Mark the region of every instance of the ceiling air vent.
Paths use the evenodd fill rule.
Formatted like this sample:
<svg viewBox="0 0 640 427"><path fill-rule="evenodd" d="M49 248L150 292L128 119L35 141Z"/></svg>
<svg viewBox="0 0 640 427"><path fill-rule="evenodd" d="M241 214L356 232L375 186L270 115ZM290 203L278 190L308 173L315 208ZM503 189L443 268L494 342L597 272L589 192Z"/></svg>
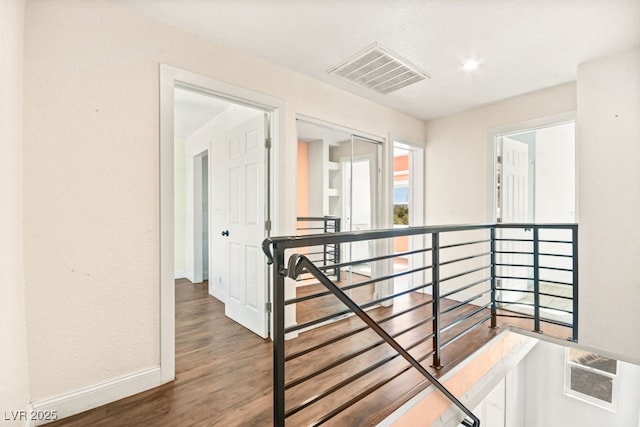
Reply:
<svg viewBox="0 0 640 427"><path fill-rule="evenodd" d="M398 55L389 52L376 45L373 45L348 60L344 63L329 70L329 74L335 74L356 84L376 91L382 94L387 94L430 77L429 75L413 66L408 64L405 60L399 59Z"/></svg>

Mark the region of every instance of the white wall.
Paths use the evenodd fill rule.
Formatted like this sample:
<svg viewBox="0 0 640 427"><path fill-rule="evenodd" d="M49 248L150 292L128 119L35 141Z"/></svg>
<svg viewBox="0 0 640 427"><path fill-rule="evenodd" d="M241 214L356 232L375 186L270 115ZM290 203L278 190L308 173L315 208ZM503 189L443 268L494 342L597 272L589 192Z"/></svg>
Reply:
<svg viewBox="0 0 640 427"><path fill-rule="evenodd" d="M483 427L516 427L511 425L507 425L505 421L506 405L506 399L513 396L507 396L505 386L506 381L504 377L485 397L472 411L480 420Z"/></svg>
<svg viewBox="0 0 640 427"><path fill-rule="evenodd" d="M0 94L0 178L0 413L4 420L12 418L10 411L25 411L29 402L29 390L27 366L27 346L25 324L25 308L23 256L22 183L22 105L23 28L24 0L1 0L0 5ZM23 425L25 421L17 422L4 421L10 425Z"/></svg>
<svg viewBox="0 0 640 427"><path fill-rule="evenodd" d="M298 113L383 136L391 133L414 140L425 140L423 122L236 50L144 16L121 5L104 0L28 1L25 28L25 136L24 140L25 262L30 378L33 400L43 400L159 365L159 193L159 63L164 63L285 100L286 106L285 208L281 229L295 230L296 119Z"/></svg>
<svg viewBox="0 0 640 427"><path fill-rule="evenodd" d="M538 129L535 133L535 221L539 223L562 222L575 222L575 182L575 125L571 123Z"/></svg>
<svg viewBox="0 0 640 427"><path fill-rule="evenodd" d="M564 370L565 348L545 341L540 341L522 363L524 367L524 413L525 427L547 427L552 426L575 427L617 426L624 427L634 427L638 425L638 416L640 408L640 366L622 362L618 362L619 399L617 411L613 412L565 395L564 390Z"/></svg>
<svg viewBox="0 0 640 427"><path fill-rule="evenodd" d="M574 111L576 107L574 82L519 96L460 114L427 122L426 169L426 224L450 224L481 223L486 222L487 202L493 189L486 181L487 171L486 151L488 134L491 129L538 118Z"/></svg>
<svg viewBox="0 0 640 427"><path fill-rule="evenodd" d="M580 340L583 344L621 355L640 364L640 341L636 325L640 324L640 275L637 270L640 252L640 48L583 64L578 67L578 106L577 127L579 180L578 191L578 211L580 227Z"/></svg>

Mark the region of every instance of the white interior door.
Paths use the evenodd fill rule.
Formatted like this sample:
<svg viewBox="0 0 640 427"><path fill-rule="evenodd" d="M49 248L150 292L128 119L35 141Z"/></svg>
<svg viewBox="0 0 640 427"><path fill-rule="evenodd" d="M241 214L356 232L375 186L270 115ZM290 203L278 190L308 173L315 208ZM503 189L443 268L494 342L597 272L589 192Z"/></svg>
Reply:
<svg viewBox="0 0 640 427"><path fill-rule="evenodd" d="M352 161L352 174L351 213L349 219L350 231L358 231L371 230L372 226L372 196L371 169L372 171L371 159L367 158ZM351 243L352 260L364 259L370 257L370 242L365 241ZM369 266L363 265L359 267L366 273L370 274ZM355 270L359 270L356 266Z"/></svg>
<svg viewBox="0 0 640 427"><path fill-rule="evenodd" d="M529 148L528 144L506 137L502 138L502 197L501 216L502 222L509 223L529 222L532 221L529 203Z"/></svg>
<svg viewBox="0 0 640 427"><path fill-rule="evenodd" d="M226 228L219 230L213 230L225 243L228 264L227 287L228 292L225 304L225 314L263 338L268 336L268 314L266 310L267 295L266 288L266 266L261 250L261 243L265 237L265 197L266 191L265 166L265 118L260 115L228 131L226 138L226 145L228 160L223 167L227 176L228 194L228 211Z"/></svg>
<svg viewBox="0 0 640 427"><path fill-rule="evenodd" d="M209 293L223 303L227 302L229 269L228 240L220 233L228 228L229 195L228 156L229 150L226 132L215 133L212 143L210 161L211 193L210 202L211 210L209 239L210 243L209 260L210 264L209 285Z"/></svg>
<svg viewBox="0 0 640 427"><path fill-rule="evenodd" d="M502 137L501 205L499 217L502 223L527 223L533 221L529 182L529 144L506 137ZM523 242L502 242L501 250L511 252L525 252L531 250L530 244ZM531 231L512 229L504 229L500 235L505 238L522 239L532 239ZM502 275L516 277L526 277L531 274L530 269L525 269L521 267L502 267ZM530 261L524 255L510 254L502 254L500 262L507 264L526 264ZM503 279L502 287L511 289L526 290L528 285L526 280ZM523 295L518 295L516 299Z"/></svg>
<svg viewBox="0 0 640 427"><path fill-rule="evenodd" d="M377 166L374 155L363 155L357 157L353 156L350 160L342 160L343 180L342 186L344 221L344 231L366 231L374 228L375 207L377 206ZM370 258L373 254L373 243L369 241L359 241L343 245L343 254L350 260L358 260ZM367 276L371 276L371 268L369 264L360 264L352 267L351 271ZM376 148L373 144L367 143Z"/></svg>

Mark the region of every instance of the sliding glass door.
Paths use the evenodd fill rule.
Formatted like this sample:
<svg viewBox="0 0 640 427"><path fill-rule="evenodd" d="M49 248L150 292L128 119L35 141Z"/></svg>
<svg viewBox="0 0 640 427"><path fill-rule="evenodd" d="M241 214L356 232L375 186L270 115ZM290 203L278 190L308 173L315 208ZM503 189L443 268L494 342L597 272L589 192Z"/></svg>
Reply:
<svg viewBox="0 0 640 427"><path fill-rule="evenodd" d="M378 197L379 144L373 141L359 137L352 134L347 146L350 151L349 155L342 158L340 162L344 171L343 176L343 189L342 208L345 224L345 230L352 231L362 231L376 228ZM366 241L348 243L344 245L345 261L357 262L371 257L375 254L370 242ZM349 272L365 277L371 277L371 267L369 263L358 263L349 267Z"/></svg>
<svg viewBox="0 0 640 427"><path fill-rule="evenodd" d="M326 126L299 120L298 125L298 218L315 218L334 217L339 219L342 231L355 231L370 230L378 227L380 174L382 145L379 141ZM371 266L365 262L357 262L374 256L374 249L368 241L343 244L340 249L340 263L355 262L355 264L344 268L341 280L343 286L371 277Z"/></svg>

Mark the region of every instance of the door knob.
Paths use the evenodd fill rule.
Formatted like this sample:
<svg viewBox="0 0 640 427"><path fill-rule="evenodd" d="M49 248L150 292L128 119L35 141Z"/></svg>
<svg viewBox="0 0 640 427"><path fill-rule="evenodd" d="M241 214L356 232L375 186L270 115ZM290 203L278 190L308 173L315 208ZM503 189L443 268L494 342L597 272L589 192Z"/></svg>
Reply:
<svg viewBox="0 0 640 427"><path fill-rule="evenodd" d="M222 231L221 235L224 236L228 237L229 235L229 231L227 230L223 230L225 231Z"/></svg>

